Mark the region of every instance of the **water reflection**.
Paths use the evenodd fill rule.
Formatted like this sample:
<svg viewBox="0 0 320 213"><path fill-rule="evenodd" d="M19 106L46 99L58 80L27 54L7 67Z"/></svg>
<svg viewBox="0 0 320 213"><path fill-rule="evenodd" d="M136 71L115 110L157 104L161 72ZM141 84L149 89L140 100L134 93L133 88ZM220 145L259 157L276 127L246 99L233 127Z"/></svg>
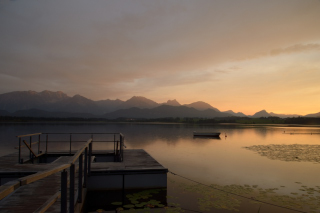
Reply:
<svg viewBox="0 0 320 213"><path fill-rule="evenodd" d="M13 147L18 145L18 140L14 137L18 135L39 132L90 132L94 133L99 132L122 132L125 136L125 143L128 148L144 149L154 157L159 162L171 170L202 182L210 184L214 183L219 184L254 184L264 187L271 187L275 185L284 185L287 187L296 187L293 183L297 181L303 182L309 185L316 185L318 182L317 178L320 174L320 172L316 165L309 162L284 162L277 160L271 160L263 157L249 150L244 149L243 147L255 145L282 144L288 145L293 144L305 144L316 145L320 143L320 134L314 135L308 135L302 134L298 135L283 134L284 131L305 132L316 132L320 133L320 128L310 127L253 126L250 127L242 125L201 125L157 124L116 124L94 123L40 123L20 124L0 124L0 156L15 151ZM193 131L208 131L221 132L221 140L209 138L193 138ZM104 148L104 146L95 144L93 148L100 149ZM94 140L100 139L100 136L95 136ZM83 140L88 140L87 135ZM223 137L226 133L227 137ZM50 144L54 146L58 144Z"/></svg>

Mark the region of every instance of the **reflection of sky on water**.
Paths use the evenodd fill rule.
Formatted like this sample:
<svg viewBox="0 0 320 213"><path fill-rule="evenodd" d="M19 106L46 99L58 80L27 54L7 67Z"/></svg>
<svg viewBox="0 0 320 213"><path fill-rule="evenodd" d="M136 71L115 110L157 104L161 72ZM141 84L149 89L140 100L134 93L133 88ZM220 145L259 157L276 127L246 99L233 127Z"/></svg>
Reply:
<svg viewBox="0 0 320 213"><path fill-rule="evenodd" d="M282 185L287 186L281 191L285 192L288 188L293 189L297 187L295 183L297 181L309 186L316 186L318 182L317 178L320 174L317 164L305 162L286 162L278 160L271 160L243 148L244 146L275 144L320 144L320 135L311 135L299 134L295 135L283 134L284 131L307 132L320 132L320 128L308 127L284 127L258 126L250 127L230 125L202 126L195 125L159 124L105 124L101 123L85 124L65 124L44 123L40 124L2 124L0 127L0 142L1 148L0 155L15 151L13 147L18 145L18 141L16 135L39 132L88 132L120 132L124 134L127 148L144 149L152 155L159 162L174 172L205 183L230 184L243 184L258 185L262 187L278 187ZM193 131L206 131L221 132L221 140L193 138ZM105 148L105 145L96 143L93 148L100 149ZM94 136L94 140L101 140L102 136ZM56 148L63 145L51 144ZM88 136L84 136L83 140L87 140ZM69 134L65 140L68 140ZM74 139L79 136L73 136Z"/></svg>

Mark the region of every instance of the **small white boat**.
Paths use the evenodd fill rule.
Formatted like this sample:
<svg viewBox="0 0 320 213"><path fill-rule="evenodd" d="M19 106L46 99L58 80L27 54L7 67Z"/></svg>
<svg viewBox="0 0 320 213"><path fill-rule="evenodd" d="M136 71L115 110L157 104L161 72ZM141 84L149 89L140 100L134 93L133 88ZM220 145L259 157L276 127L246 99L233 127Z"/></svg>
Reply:
<svg viewBox="0 0 320 213"><path fill-rule="evenodd" d="M200 137L198 136L207 137L218 137L220 136L220 132L195 132L194 130L193 135L193 136L197 136Z"/></svg>

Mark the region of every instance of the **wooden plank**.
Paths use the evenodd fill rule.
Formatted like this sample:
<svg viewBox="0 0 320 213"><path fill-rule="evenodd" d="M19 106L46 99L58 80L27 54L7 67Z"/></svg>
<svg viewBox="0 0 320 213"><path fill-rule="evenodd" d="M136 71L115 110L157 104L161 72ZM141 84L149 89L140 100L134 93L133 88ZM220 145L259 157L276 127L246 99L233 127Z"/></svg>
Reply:
<svg viewBox="0 0 320 213"><path fill-rule="evenodd" d="M0 202L0 212L34 212L51 198L59 191L60 187L60 174L55 174L37 181L31 184L21 186L13 193L8 196Z"/></svg>
<svg viewBox="0 0 320 213"><path fill-rule="evenodd" d="M42 213L46 212L46 210L50 208L61 196L61 192L58 192L54 195L41 206L35 211L33 212L36 213Z"/></svg>
<svg viewBox="0 0 320 213"><path fill-rule="evenodd" d="M18 181L11 181L1 186L0 187L0 200L1 200L7 196L15 190L20 187L20 182Z"/></svg>
<svg viewBox="0 0 320 213"><path fill-rule="evenodd" d="M40 135L43 133L35 133L31 134L23 135L15 136L18 138L26 137L31 136Z"/></svg>
<svg viewBox="0 0 320 213"><path fill-rule="evenodd" d="M37 156L33 151L29 145L27 144L25 140L23 140L24 143L30 151L35 157Z"/></svg>
<svg viewBox="0 0 320 213"><path fill-rule="evenodd" d="M20 184L21 186L29 184L33 182L44 178L51 175L68 168L72 165L69 164L63 164L63 165L55 167L55 168L48 170L36 173L36 174L31 175L18 179L20 182Z"/></svg>

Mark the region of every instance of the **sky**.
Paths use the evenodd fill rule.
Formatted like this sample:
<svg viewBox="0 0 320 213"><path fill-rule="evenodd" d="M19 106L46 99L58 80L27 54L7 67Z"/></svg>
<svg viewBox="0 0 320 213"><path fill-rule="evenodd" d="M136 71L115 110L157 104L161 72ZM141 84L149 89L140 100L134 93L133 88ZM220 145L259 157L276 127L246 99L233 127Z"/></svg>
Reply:
<svg viewBox="0 0 320 213"><path fill-rule="evenodd" d="M231 110L251 115L265 108L268 112L304 115L320 111L320 0L185 0L181 1L175 0L93 0L54 0L0 0L0 94L15 91L33 90L39 92L44 90L61 91L70 96L78 94L93 100L115 99L126 100L134 96L142 96L160 103L175 99L183 105L198 101L206 102L222 111Z"/></svg>

